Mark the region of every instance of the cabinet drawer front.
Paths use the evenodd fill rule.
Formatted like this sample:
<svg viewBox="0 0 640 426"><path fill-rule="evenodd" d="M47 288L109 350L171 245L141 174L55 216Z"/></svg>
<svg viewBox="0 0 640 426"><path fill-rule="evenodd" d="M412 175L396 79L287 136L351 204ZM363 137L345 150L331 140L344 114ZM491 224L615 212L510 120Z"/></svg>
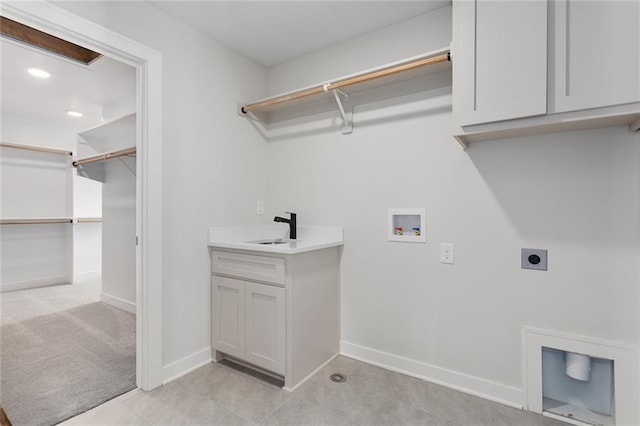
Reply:
<svg viewBox="0 0 640 426"><path fill-rule="evenodd" d="M212 254L212 270L214 274L219 274L276 284L284 286L285 282L285 275L284 273L285 263L284 259L260 256L247 255L235 253L221 252L214 251Z"/></svg>

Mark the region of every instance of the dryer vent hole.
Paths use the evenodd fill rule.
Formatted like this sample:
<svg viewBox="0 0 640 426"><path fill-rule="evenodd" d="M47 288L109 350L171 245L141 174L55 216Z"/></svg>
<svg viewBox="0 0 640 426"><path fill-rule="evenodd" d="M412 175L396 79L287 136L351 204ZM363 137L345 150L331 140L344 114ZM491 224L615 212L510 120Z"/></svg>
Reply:
<svg viewBox="0 0 640 426"><path fill-rule="evenodd" d="M347 380L346 376L340 373L335 373L330 375L330 380L333 382L338 383L342 383L346 381Z"/></svg>

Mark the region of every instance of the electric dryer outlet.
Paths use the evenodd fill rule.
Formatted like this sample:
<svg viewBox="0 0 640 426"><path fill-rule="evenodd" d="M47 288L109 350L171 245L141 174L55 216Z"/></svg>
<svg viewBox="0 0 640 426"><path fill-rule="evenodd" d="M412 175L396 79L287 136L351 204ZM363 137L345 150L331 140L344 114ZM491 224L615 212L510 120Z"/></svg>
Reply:
<svg viewBox="0 0 640 426"><path fill-rule="evenodd" d="M531 269L536 270L547 271L547 259L548 251L545 249L539 249L523 248L521 252L521 269Z"/></svg>

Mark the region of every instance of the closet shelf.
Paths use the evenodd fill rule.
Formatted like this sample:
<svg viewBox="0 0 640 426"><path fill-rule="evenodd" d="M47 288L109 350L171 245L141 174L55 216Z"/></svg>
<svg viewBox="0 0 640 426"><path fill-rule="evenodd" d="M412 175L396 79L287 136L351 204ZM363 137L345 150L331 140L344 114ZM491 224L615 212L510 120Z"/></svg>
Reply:
<svg viewBox="0 0 640 426"><path fill-rule="evenodd" d="M8 148L24 150L51 154L67 156L72 156L73 152L65 150L58 149L38 146L18 144L12 143L1 142L0 147L4 148Z"/></svg>
<svg viewBox="0 0 640 426"><path fill-rule="evenodd" d="M77 134L84 142L93 147L96 151L101 152L112 151L125 148L125 147L135 145L136 125L136 113L131 113L106 122L79 133Z"/></svg>
<svg viewBox="0 0 640 426"><path fill-rule="evenodd" d="M286 93L238 105L238 114L269 125L270 113L289 109L294 110L315 102L334 100L343 123L342 134L351 133L351 105L348 101L351 95L418 78L451 70L451 62L450 48L447 47L356 73L341 77Z"/></svg>

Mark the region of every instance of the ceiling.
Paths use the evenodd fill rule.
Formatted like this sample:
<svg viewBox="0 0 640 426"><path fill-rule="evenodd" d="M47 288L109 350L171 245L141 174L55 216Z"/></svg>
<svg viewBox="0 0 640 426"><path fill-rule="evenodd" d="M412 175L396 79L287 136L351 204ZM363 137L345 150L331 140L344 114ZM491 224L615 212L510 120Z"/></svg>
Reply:
<svg viewBox="0 0 640 426"><path fill-rule="evenodd" d="M261 64L268 67L302 55L450 4L450 0L384 1L242 1L188 1L151 1L153 5ZM79 129L88 128L100 123L102 118L102 106L133 96L136 86L136 72L134 68L103 56L86 66L5 38L0 38L0 85L2 96L1 113L36 119L71 120L77 124ZM25 72L32 67L44 69L52 75L47 79L36 79ZM82 118L67 117L66 110L76 110L85 113Z"/></svg>
<svg viewBox="0 0 640 426"><path fill-rule="evenodd" d="M270 67L297 57L390 25L450 4L449 0L380 1L373 0L365 1L192 1L162 1L149 1L154 6L177 18L266 67Z"/></svg>
<svg viewBox="0 0 640 426"><path fill-rule="evenodd" d="M103 56L87 66L5 38L0 38L0 85L2 96L2 113L32 119L55 120L65 120L79 124L77 128L88 128L100 123L102 118L102 106L118 102L126 98L135 96L136 82L136 71L133 67ZM26 69L35 67L51 73L50 79L39 79L28 74ZM74 110L84 113L83 117L74 118L67 115L66 110Z"/></svg>

